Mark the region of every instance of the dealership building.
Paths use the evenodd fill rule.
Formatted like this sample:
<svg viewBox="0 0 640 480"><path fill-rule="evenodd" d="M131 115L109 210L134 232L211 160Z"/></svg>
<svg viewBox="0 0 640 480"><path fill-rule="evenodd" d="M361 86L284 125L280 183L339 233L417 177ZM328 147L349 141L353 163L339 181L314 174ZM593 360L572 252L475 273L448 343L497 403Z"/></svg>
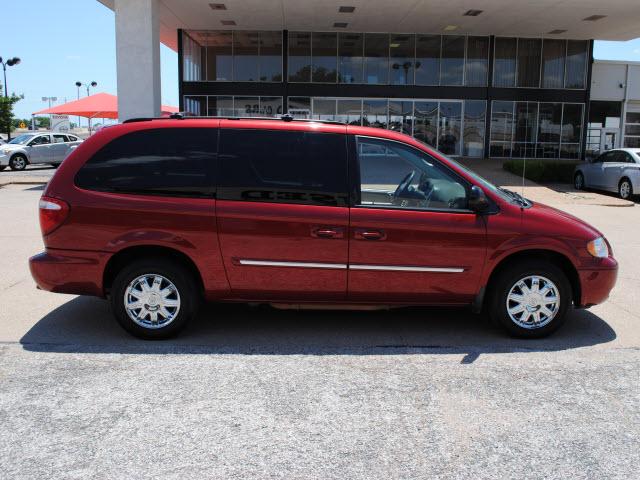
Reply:
<svg viewBox="0 0 640 480"><path fill-rule="evenodd" d="M336 0L227 0L222 4L199 0L99 0L115 11L119 108L121 119L160 114L160 41L178 52L180 110L192 116L278 116L287 113L299 118L330 120L396 130L408 133L450 155L462 157L579 159L616 146L640 147L640 64L593 60L593 40L629 40L640 36L640 10L637 0L538 0L534 1L488 0L473 2L454 0Z"/></svg>

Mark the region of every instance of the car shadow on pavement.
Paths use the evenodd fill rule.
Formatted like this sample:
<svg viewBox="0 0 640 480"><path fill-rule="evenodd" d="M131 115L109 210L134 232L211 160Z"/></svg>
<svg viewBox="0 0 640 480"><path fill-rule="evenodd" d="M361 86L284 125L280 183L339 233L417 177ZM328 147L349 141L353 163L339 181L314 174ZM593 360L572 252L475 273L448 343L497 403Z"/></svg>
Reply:
<svg viewBox="0 0 640 480"><path fill-rule="evenodd" d="M579 310L571 312L565 326L555 334L545 339L529 340L511 338L484 317L472 314L467 309L407 308L384 311L341 311L279 310L266 306L253 307L241 304L207 304L181 335L174 339L162 341L145 341L134 338L121 329L113 318L107 301L90 297L77 297L54 310L37 322L20 340L23 348L30 351L76 353L127 353L248 354L364 355L368 354L465 353L462 363L471 363L482 353L499 353L526 351L557 351L607 343L617 338L614 330L603 320L589 311Z"/></svg>

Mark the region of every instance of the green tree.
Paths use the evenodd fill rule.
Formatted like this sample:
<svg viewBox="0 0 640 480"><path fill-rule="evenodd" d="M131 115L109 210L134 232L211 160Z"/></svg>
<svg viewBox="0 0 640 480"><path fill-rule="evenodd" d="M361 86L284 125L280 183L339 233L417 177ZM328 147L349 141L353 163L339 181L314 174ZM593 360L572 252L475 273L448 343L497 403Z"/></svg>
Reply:
<svg viewBox="0 0 640 480"><path fill-rule="evenodd" d="M6 133L9 139L10 138L10 134L13 129L12 121L13 119L13 106L20 100L25 97L23 95L19 96L12 94L11 96L5 97L2 90L2 87L0 87L0 131Z"/></svg>

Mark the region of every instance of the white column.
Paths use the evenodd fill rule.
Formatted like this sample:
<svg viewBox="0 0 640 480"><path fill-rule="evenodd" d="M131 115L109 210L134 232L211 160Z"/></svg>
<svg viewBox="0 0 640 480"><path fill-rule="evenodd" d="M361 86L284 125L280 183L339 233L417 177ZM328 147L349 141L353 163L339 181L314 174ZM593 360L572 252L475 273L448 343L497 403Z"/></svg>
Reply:
<svg viewBox="0 0 640 480"><path fill-rule="evenodd" d="M160 116L161 102L159 25L157 0L115 0L116 51L117 61L117 87L119 120L123 121L127 119L139 117L155 117Z"/></svg>

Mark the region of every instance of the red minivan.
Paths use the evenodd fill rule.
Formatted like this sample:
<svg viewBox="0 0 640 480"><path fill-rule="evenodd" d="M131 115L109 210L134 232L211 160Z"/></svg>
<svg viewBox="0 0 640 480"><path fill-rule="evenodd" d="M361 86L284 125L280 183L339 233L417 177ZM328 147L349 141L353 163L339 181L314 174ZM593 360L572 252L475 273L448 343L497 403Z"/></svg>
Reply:
<svg viewBox="0 0 640 480"><path fill-rule="evenodd" d="M569 307L588 307L606 300L617 276L617 263L603 234L579 219L496 186L412 137L387 130L285 117L278 119L165 119L135 120L101 130L78 147L59 168L40 199L40 221L46 251L29 259L31 272L39 287L47 291L109 297L116 319L129 333L149 339L175 335L192 317L200 300L301 304L311 307L335 306L470 305L475 313L485 309L496 322L518 337L542 337L561 327Z"/></svg>

